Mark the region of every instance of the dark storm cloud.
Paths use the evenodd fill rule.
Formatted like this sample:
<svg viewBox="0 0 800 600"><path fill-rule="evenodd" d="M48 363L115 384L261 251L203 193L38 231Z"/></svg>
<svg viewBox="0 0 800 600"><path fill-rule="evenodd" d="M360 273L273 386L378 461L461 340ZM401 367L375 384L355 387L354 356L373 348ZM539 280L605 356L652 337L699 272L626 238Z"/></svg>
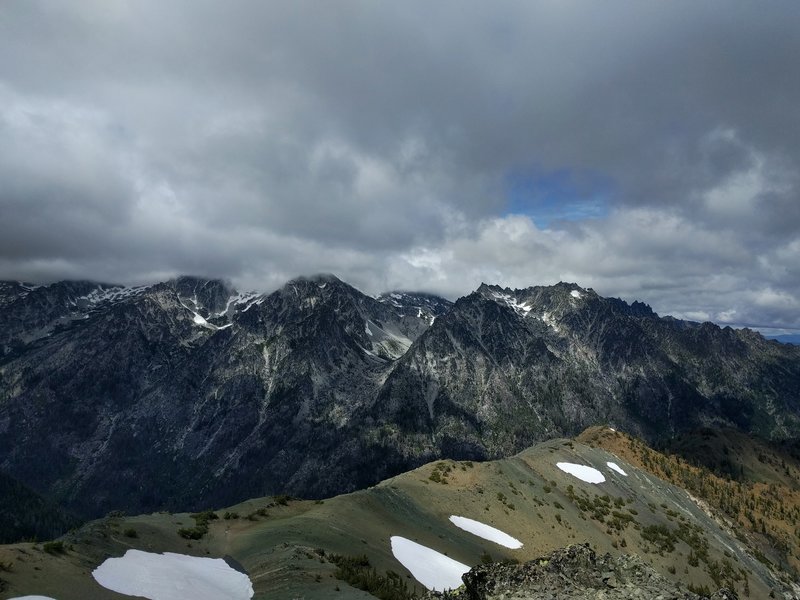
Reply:
<svg viewBox="0 0 800 600"><path fill-rule="evenodd" d="M333 271L372 292L384 287L421 287L455 296L485 280L524 286L570 278L605 293L645 299L660 311L731 322L761 322L800 327L800 199L799 35L797 3L636 3L510 2L486 3L127 2L108 0L73 2L11 0L0 6L0 276L32 279L76 277L137 281L183 272L231 277L244 285L268 288L302 272ZM535 185L528 188L508 186L515 176Z"/></svg>

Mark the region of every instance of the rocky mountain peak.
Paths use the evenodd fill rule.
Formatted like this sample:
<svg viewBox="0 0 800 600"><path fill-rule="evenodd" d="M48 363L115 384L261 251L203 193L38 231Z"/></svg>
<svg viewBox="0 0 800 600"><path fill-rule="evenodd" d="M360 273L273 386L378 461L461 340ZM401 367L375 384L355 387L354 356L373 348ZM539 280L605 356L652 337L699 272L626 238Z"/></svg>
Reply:
<svg viewBox="0 0 800 600"><path fill-rule="evenodd" d="M424 319L432 325L435 319L447 313L454 304L448 300L436 295L423 292L397 291L382 293L376 298L379 302L393 307L399 311L402 316L410 316Z"/></svg>
<svg viewBox="0 0 800 600"><path fill-rule="evenodd" d="M366 295L356 288L344 282L334 275L328 274L321 274L308 277L299 277L291 280L267 297L267 305L280 305L282 311L303 311L318 310L324 307L342 316L349 315L353 316L364 311L365 306L369 306L377 303L374 299Z"/></svg>
<svg viewBox="0 0 800 600"><path fill-rule="evenodd" d="M0 308L1 308L10 304L19 298L26 296L27 294L38 286L24 282L18 281L0 281Z"/></svg>
<svg viewBox="0 0 800 600"><path fill-rule="evenodd" d="M339 287L350 288L353 287L343 281L335 275L330 273L322 273L313 275L297 277L289 280L282 288L301 287L316 285L321 289L323 289L329 285L333 287Z"/></svg>
<svg viewBox="0 0 800 600"><path fill-rule="evenodd" d="M527 288L513 289L482 283L475 293L482 297L510 307L521 316L535 318L552 324L566 319L574 321L577 313L608 316L615 315L626 317L649 318L659 318L647 303L636 301L629 303L617 298L600 296L591 288L584 288L575 283L561 282L549 286L532 286Z"/></svg>
<svg viewBox="0 0 800 600"><path fill-rule="evenodd" d="M313 307L323 303L332 303L339 311L346 305L353 306L374 300L359 290L331 274L317 274L319 275L297 277L289 281L271 295L280 299L288 307L294 305Z"/></svg>
<svg viewBox="0 0 800 600"><path fill-rule="evenodd" d="M219 279L209 279L193 276L180 276L166 283L175 290L183 303L189 305L191 309L202 315L206 320L216 314L220 315L224 314L228 307L232 298L237 297L237 291L228 283Z"/></svg>
<svg viewBox="0 0 800 600"><path fill-rule="evenodd" d="M552 325L567 314L585 307L586 303L600 298L593 290L582 288L576 284L560 282L551 286L535 286L519 289L515 289L482 283L474 293L479 297L498 303L511 309L523 318L531 317Z"/></svg>
<svg viewBox="0 0 800 600"><path fill-rule="evenodd" d="M224 281L187 277L139 288L84 282L65 282L35 288L12 283L0 288L11 301L0 314L0 468L43 494L62 494L66 504L91 515L116 505L151 510L200 494L207 502L275 490L307 495L342 491L443 455L468 459L513 453L545 437L574 433L602 421L652 440L708 423L721 423L781 440L800 433L800 349L766 342L757 334L660 318L646 304L606 298L572 283L514 289L484 284L454 304L430 294L392 291L375 299L331 275L295 279L269 295L238 293ZM132 473L153 478L164 470L158 497L146 491ZM45 474L30 465L48 465Z"/></svg>

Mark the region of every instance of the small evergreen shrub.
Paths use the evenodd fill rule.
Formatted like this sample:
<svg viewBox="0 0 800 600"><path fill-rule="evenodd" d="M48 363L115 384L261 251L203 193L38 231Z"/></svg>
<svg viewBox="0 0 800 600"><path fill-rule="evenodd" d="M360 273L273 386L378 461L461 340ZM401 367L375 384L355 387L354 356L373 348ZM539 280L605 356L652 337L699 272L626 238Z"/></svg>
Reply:
<svg viewBox="0 0 800 600"><path fill-rule="evenodd" d="M51 541L43 543L43 550L50 554L61 554L65 552L64 542L60 541Z"/></svg>
<svg viewBox="0 0 800 600"><path fill-rule="evenodd" d="M355 556L330 555L329 560L337 566L334 576L338 579L345 581L352 586L367 592L381 600L411 600L416 597L399 574L391 570L382 575L377 572L375 568L371 566L368 557L364 554Z"/></svg>

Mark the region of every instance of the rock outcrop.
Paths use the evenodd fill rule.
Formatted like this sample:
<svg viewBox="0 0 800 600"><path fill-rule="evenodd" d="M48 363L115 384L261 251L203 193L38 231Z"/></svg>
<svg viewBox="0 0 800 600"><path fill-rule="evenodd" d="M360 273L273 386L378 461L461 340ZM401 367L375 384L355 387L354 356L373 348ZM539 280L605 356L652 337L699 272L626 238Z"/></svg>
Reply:
<svg viewBox="0 0 800 600"><path fill-rule="evenodd" d="M463 576L465 587L454 592L428 593L423 599L464 600L707 600L738 600L738 595L727 589L720 589L709 595L701 595L688 590L661 576L638 556L624 555L613 557L608 554L599 556L587 545L573 545L555 551L545 557L523 564L497 563L475 567Z"/></svg>

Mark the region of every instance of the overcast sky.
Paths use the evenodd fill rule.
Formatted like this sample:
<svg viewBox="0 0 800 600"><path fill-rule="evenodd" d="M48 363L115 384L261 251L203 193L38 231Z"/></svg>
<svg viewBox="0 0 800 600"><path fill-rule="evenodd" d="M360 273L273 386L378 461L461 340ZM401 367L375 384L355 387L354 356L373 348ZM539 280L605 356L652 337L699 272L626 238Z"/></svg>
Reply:
<svg viewBox="0 0 800 600"><path fill-rule="evenodd" d="M293 276L329 271L367 292L418 288L456 298L485 281L515 288L570 280L605 294L646 301L662 314L727 323L800 328L800 2L529 2L430 2L131 0L3 0L0 4L0 278L41 282L67 278L143 283L183 273L228 278L240 287L271 291Z"/></svg>

